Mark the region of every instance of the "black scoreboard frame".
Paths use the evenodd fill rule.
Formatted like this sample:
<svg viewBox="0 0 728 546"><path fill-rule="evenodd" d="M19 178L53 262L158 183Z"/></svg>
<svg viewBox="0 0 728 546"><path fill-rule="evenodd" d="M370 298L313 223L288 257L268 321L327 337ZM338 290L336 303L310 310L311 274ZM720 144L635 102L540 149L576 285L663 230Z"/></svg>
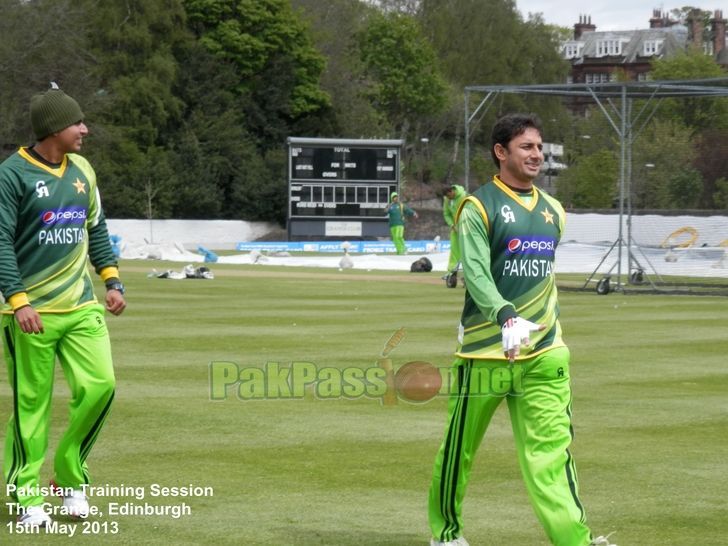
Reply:
<svg viewBox="0 0 728 546"><path fill-rule="evenodd" d="M389 236L389 230L386 209L391 191L400 191L401 154L405 141L397 139L345 139L289 137L287 141L288 147L288 208L287 227L289 240L372 239Z"/></svg>

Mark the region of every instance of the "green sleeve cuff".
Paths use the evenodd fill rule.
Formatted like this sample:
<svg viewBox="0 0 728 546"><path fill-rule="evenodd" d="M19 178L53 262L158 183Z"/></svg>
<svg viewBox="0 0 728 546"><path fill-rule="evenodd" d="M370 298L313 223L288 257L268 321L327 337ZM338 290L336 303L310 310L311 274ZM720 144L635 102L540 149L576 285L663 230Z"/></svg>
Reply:
<svg viewBox="0 0 728 546"><path fill-rule="evenodd" d="M497 320L498 324L502 327L507 320L511 318L514 318L518 316L516 312L514 307L510 305L506 305L499 310L497 314Z"/></svg>

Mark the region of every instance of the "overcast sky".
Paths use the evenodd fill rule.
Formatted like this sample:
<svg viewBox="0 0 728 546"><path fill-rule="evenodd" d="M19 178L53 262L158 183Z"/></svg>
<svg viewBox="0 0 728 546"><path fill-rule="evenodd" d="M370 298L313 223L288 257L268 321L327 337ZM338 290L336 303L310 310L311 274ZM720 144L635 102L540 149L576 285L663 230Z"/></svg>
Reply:
<svg viewBox="0 0 728 546"><path fill-rule="evenodd" d="M718 8L724 11L724 17L728 17L728 0L696 0L692 2L683 0L672 4L662 3L656 0L652 3L644 0L595 0L588 2L573 0L516 0L517 9L521 12L525 20L529 13L542 13L546 23L573 28L574 24L578 22L579 15L590 15L592 24L596 25L597 31L604 30L628 30L649 28L649 20L652 16L653 9L660 9L668 14L672 9L679 8L685 5L694 5L700 9L713 11Z"/></svg>

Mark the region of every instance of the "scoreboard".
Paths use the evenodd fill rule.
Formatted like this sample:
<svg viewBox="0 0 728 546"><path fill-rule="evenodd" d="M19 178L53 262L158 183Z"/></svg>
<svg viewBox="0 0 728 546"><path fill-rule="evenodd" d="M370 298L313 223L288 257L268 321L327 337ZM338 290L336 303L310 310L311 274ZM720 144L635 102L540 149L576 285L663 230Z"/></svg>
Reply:
<svg viewBox="0 0 728 546"><path fill-rule="evenodd" d="M386 210L391 193L399 190L402 140L360 140L289 137L288 142L289 190L288 239L321 237L340 238L370 238L386 236L389 232Z"/></svg>

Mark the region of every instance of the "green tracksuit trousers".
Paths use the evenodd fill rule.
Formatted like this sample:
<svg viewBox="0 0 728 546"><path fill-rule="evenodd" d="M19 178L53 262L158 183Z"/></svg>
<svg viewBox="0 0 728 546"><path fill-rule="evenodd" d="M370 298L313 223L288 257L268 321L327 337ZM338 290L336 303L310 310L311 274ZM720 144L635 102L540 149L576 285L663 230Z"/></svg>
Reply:
<svg viewBox="0 0 728 546"><path fill-rule="evenodd" d="M5 446L4 469L6 484L17 487L16 501L26 507L40 504L45 501L39 491L48 484L41 484L39 476L47 448L55 362L57 356L71 391L68 426L57 447L54 462L54 480L59 487L78 489L81 484L89 483L86 459L108 414L113 397L115 384L108 331L105 323L103 306L94 304L66 313L42 313L44 334L24 334L12 315L3 315L2 322L5 358L13 394L13 413L8 423Z"/></svg>
<svg viewBox="0 0 728 546"><path fill-rule="evenodd" d="M560 347L509 366L505 361L456 359L454 366L459 392L451 395L445 436L436 458L429 498L429 518L432 534L439 541L450 541L462 535L462 505L473 459L495 410L505 397L508 406L519 464L532 505L552 544L560 546L586 546L592 541L584 510L578 497L578 483L574 462L568 449L572 438L570 401L569 354L567 347Z"/></svg>
<svg viewBox="0 0 728 546"><path fill-rule="evenodd" d="M460 260L459 234L458 234L457 230L450 229L450 249L447 267L447 271L452 271Z"/></svg>
<svg viewBox="0 0 728 546"><path fill-rule="evenodd" d="M392 240L398 255L406 254L406 246L404 238L404 225L390 226L390 231Z"/></svg>

